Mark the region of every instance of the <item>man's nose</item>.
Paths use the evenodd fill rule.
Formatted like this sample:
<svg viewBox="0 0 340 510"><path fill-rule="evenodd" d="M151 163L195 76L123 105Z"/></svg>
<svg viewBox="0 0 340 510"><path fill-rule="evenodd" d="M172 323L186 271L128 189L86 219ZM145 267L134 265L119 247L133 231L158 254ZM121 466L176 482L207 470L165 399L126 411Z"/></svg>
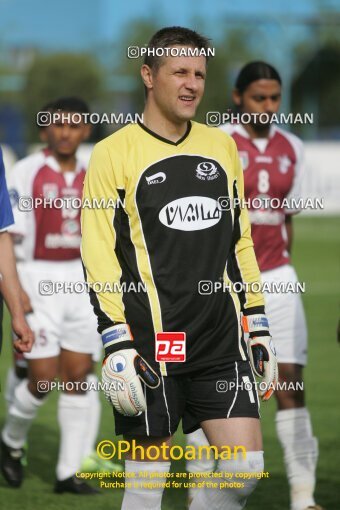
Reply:
<svg viewBox="0 0 340 510"><path fill-rule="evenodd" d="M185 82L185 87L193 91L196 91L198 87L198 84L197 79L195 75L188 75Z"/></svg>
<svg viewBox="0 0 340 510"><path fill-rule="evenodd" d="M264 103L264 109L266 113L274 113L276 110L276 102L269 98L267 98Z"/></svg>

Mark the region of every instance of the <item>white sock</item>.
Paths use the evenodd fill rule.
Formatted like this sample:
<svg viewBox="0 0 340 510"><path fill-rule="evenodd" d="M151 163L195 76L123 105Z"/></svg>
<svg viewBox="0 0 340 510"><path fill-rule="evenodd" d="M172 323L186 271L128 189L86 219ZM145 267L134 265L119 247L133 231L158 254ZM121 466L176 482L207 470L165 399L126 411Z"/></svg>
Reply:
<svg viewBox="0 0 340 510"><path fill-rule="evenodd" d="M309 506L315 505L315 501L313 496L315 485L315 473L318 455L318 444L317 440L313 435L311 422L309 413L306 408L298 408L294 409L281 410L276 413L276 428L278 437L284 452L284 457L288 479L290 487L291 510L301 510Z"/></svg>
<svg viewBox="0 0 340 510"><path fill-rule="evenodd" d="M13 403L15 390L22 380L16 375L15 370L12 366L8 371L7 375L5 393L5 399L7 403L8 409L12 403Z"/></svg>
<svg viewBox="0 0 340 510"><path fill-rule="evenodd" d="M136 473L133 478L127 477L124 483L131 482L133 487L129 488L125 488L121 510L161 510L161 502L165 484L168 480L165 476L155 477L154 473L167 473L170 468L170 462L146 462L125 460L125 473ZM152 488L144 487L140 486L144 483L156 483L164 486ZM138 476L142 472L153 473L152 479L144 476Z"/></svg>
<svg viewBox="0 0 340 510"><path fill-rule="evenodd" d="M35 417L40 406L44 403L45 399L38 399L28 390L28 379L23 379L15 390L12 404L10 405L6 421L2 433L2 438L7 445L13 448L22 448L26 442L28 431Z"/></svg>
<svg viewBox="0 0 340 510"><path fill-rule="evenodd" d="M222 477L210 480L218 483L218 488L203 488L198 490L188 510L241 510L245 507L248 496L253 492L258 482L257 477L246 479ZM264 465L263 462L263 451L257 451L253 452L247 452L245 460L240 453L236 459L224 460L219 460L216 472L239 473L262 473ZM237 487L220 486L221 483L233 484L234 483L241 483L245 485L241 488Z"/></svg>
<svg viewBox="0 0 340 510"><path fill-rule="evenodd" d="M215 467L215 461L212 459L208 459L206 452L202 453L201 458L198 454L198 446L209 446L209 442L201 428L191 433L186 435L186 444L189 445L194 446L196 450L196 458L193 460L186 460L186 468L187 472L192 473L210 472L214 471ZM189 503L193 499L199 489L189 487L188 492L188 497ZM196 477L198 478L191 478L190 481L195 482L201 482L202 478Z"/></svg>
<svg viewBox="0 0 340 510"><path fill-rule="evenodd" d="M87 428L88 420L90 412L90 398L88 393L82 394L70 394L62 393L59 398L58 405L58 420L60 428L60 438L59 453L56 474L58 480L64 480L74 475L80 468L83 455L83 450Z"/></svg>
<svg viewBox="0 0 340 510"><path fill-rule="evenodd" d="M90 402L90 407L91 411L88 418L87 425L87 433L85 439L83 450L83 458L85 458L96 450L96 442L98 434L100 422L101 408L99 393L96 389L91 389L88 391ZM91 374L87 376L87 383L92 387L98 387L98 379L95 374Z"/></svg>

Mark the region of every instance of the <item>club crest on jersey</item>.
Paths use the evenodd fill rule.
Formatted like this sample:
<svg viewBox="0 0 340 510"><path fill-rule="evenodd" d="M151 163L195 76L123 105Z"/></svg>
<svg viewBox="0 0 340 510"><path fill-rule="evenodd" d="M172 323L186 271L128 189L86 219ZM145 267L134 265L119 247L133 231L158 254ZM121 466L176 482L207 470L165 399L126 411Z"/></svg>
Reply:
<svg viewBox="0 0 340 510"><path fill-rule="evenodd" d="M148 177L146 176L145 178L148 184L148 185L157 184L163 183L166 179L166 174L163 172L159 172L157 173L152 175Z"/></svg>
<svg viewBox="0 0 340 510"><path fill-rule="evenodd" d="M205 229L213 226L220 221L222 214L217 201L209 197L197 196L185 197L173 201L164 206L159 213L159 221L168 228L185 231L192 231Z"/></svg>
<svg viewBox="0 0 340 510"><path fill-rule="evenodd" d="M211 162L202 162L200 163L199 163L196 169L196 177L201 180L213 180L219 177L219 172L217 166L215 165Z"/></svg>
<svg viewBox="0 0 340 510"><path fill-rule="evenodd" d="M279 171L283 174L286 174L288 171L289 167L291 164L292 163L290 159L287 155L283 155L277 157L279 167Z"/></svg>
<svg viewBox="0 0 340 510"><path fill-rule="evenodd" d="M61 231L63 235L74 235L80 233L80 229L79 222L74 220L69 219L63 221L61 227Z"/></svg>
<svg viewBox="0 0 340 510"><path fill-rule="evenodd" d="M50 199L52 200L58 197L58 185L54 183L46 183L44 184L43 185L43 195L45 199Z"/></svg>
<svg viewBox="0 0 340 510"><path fill-rule="evenodd" d="M249 156L247 151L239 151L239 156L243 170L244 171L248 168L249 164Z"/></svg>

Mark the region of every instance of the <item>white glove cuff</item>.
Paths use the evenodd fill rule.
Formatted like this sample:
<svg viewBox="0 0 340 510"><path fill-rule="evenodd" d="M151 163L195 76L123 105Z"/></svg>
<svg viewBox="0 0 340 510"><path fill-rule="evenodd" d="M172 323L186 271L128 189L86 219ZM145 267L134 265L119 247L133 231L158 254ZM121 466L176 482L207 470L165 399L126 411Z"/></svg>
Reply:
<svg viewBox="0 0 340 510"><path fill-rule="evenodd" d="M268 336L269 334L269 324L266 315L262 314L252 314L254 315L243 316L242 321L243 327L245 332L249 333L264 332L268 332Z"/></svg>
<svg viewBox="0 0 340 510"><path fill-rule="evenodd" d="M118 324L104 330L101 335L104 349L108 348L110 346L118 344L122 342L130 341L134 340L129 327L127 324Z"/></svg>

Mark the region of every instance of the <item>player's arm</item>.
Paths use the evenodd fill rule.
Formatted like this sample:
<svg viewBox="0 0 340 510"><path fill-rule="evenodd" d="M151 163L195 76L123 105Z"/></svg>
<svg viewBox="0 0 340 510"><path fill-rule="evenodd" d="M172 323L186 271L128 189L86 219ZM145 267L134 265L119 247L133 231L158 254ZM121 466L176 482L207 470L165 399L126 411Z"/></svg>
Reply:
<svg viewBox="0 0 340 510"><path fill-rule="evenodd" d="M234 216L233 237L234 251L235 255L233 261L235 278L243 284L244 288L244 292L240 293L241 306L243 314L248 314L251 310L255 309L264 311L264 299L262 293L258 291L261 282L260 273L255 254L253 242L251 235L251 226L244 196L244 183L243 172L236 145L233 139L230 138L232 163L234 171L233 193L234 197Z"/></svg>
<svg viewBox="0 0 340 510"><path fill-rule="evenodd" d="M123 187L123 178L118 169L118 165L113 163L107 146L103 142L96 145L92 154L89 168L86 175L83 194L83 206L81 219L82 231L81 251L86 279L90 287L90 297L98 322L98 330L102 337L105 354L102 372L104 387L104 392L107 398L120 413L133 416L145 410L146 406L140 378L151 387L157 387L159 383L158 377L145 361L138 354L134 348L132 334L126 321L123 301L121 292L100 291L105 289L105 284L111 285L120 282L122 271L115 251L118 234L115 230L114 220L117 209L110 207L86 207L86 204L107 203L113 200L120 206L118 190ZM126 385L124 390L119 389L122 382Z"/></svg>
<svg viewBox="0 0 340 510"><path fill-rule="evenodd" d="M21 210L20 203L20 197L25 197L26 200L32 191L27 188L27 166L23 166L23 162L17 162L9 172L8 181L9 195L10 193L14 219L14 224L10 226L8 230L13 240L15 256L17 263L24 264L26 260L25 245L24 240L26 233L30 231L30 226L28 216L33 212L26 210ZM24 310L25 315L34 311L28 294L21 284L19 277L20 289L20 297Z"/></svg>
<svg viewBox="0 0 340 510"><path fill-rule="evenodd" d="M7 230L13 223L14 219L10 203L6 184L4 167L2 159L2 154L0 148L0 200L1 204L0 219L0 290L4 298L12 319L12 328L18 337L13 346L20 352L30 352L34 340L34 336L25 319L23 306L21 300L21 288L18 277L16 268L14 251L11 237Z"/></svg>
<svg viewBox="0 0 340 510"><path fill-rule="evenodd" d="M8 232L0 232L0 272L1 276L0 283L0 289L10 313L12 321L12 328L18 339L13 342L15 349L19 352L30 352L32 348L34 340L34 336L32 331L26 322L23 305L21 299L21 286L18 278L15 261L15 257L11 237Z"/></svg>
<svg viewBox="0 0 340 510"><path fill-rule="evenodd" d="M248 345L249 358L256 375L264 379L266 389L258 392L263 400L268 400L272 394L278 378L278 371L275 351L269 331L269 326L265 311L263 293L258 291L260 284L260 273L256 259L251 233L251 227L247 209L244 203L244 189L243 172L235 144L233 141L233 163L235 170L234 193L235 204L234 211L234 231L235 255L233 259L234 273L239 281L244 285L244 292L240 294L241 309L243 317L242 322L244 332L249 334ZM241 202L240 207L236 205Z"/></svg>
<svg viewBox="0 0 340 510"><path fill-rule="evenodd" d="M125 323L124 307L121 293L100 292L100 286L106 283L119 282L122 272L115 251L117 234L114 228L115 208L95 207L86 207L86 204L98 203L118 200L118 194L116 181L118 177L114 170L108 150L104 144L100 143L95 146L85 178L83 193L83 205L81 217L81 228L82 232L81 253L86 279L90 287L95 289L90 292L91 302L98 320L98 330L101 334L107 329L117 324ZM97 286L92 284L99 282Z"/></svg>

